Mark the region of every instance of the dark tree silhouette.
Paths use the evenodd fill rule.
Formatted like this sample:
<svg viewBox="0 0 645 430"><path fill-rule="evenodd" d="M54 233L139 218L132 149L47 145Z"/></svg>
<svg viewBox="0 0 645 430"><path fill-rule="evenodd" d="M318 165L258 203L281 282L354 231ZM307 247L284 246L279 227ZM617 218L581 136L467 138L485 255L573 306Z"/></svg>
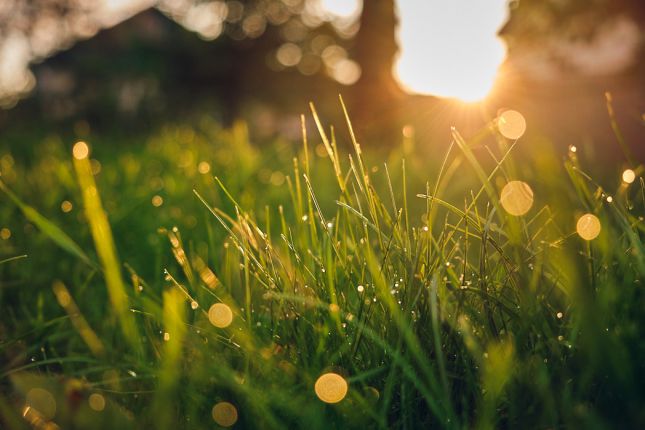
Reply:
<svg viewBox="0 0 645 430"><path fill-rule="evenodd" d="M393 78L392 72L396 56L399 49L396 42L395 34L398 21L394 0L365 1L360 18L360 28L355 39L355 58L361 67L362 73L357 85L365 95L366 101L374 100L375 93L385 102L400 96L402 92L400 88ZM377 87L379 91L374 91Z"/></svg>
<svg viewBox="0 0 645 430"><path fill-rule="evenodd" d="M394 0L381 0L371 1L364 1L360 19L360 28L354 40L354 57L360 66L362 71L361 76L352 91L352 106L353 116L357 123L364 124L372 123L371 118L378 116L385 122L390 123L399 101L403 98L404 93L393 77L394 62L399 49L395 36L398 20Z"/></svg>

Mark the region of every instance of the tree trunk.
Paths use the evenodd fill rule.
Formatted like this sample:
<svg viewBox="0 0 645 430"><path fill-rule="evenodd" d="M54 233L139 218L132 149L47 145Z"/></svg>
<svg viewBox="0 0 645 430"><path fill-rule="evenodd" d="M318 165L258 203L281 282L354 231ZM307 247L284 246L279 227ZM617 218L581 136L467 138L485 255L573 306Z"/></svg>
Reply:
<svg viewBox="0 0 645 430"><path fill-rule="evenodd" d="M403 93L393 76L394 61L398 52L398 47L395 34L398 22L394 0L364 0L360 21L360 28L355 38L354 57L360 66L362 73L353 90L352 104L355 118L361 120L372 120L377 115L382 119L382 115L390 116L397 101L403 97Z"/></svg>

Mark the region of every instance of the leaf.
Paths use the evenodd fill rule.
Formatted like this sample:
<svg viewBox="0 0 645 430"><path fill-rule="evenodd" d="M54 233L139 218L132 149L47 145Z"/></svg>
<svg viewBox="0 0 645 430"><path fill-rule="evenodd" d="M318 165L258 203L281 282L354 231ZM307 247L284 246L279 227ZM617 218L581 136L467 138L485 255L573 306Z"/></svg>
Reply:
<svg viewBox="0 0 645 430"><path fill-rule="evenodd" d="M38 227L39 230L57 244L61 248L80 259L91 267L96 268L96 264L85 254L78 244L56 225L43 216L32 207L26 204L21 200L0 180L0 189L6 193L9 197L20 209L26 218Z"/></svg>

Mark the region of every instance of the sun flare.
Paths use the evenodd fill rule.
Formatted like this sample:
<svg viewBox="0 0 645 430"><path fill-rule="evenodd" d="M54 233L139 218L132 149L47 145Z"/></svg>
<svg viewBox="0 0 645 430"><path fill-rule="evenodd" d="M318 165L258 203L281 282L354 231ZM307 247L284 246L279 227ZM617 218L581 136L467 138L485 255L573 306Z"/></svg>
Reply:
<svg viewBox="0 0 645 430"><path fill-rule="evenodd" d="M503 42L495 35L507 18L507 0L476 2L461 0L426 0L422 1L410 0L398 1L399 17L399 28L398 35L401 52L395 67L395 74L403 87L411 92L459 99L466 102L474 102L484 99L492 89L498 69L503 60L505 52Z"/></svg>

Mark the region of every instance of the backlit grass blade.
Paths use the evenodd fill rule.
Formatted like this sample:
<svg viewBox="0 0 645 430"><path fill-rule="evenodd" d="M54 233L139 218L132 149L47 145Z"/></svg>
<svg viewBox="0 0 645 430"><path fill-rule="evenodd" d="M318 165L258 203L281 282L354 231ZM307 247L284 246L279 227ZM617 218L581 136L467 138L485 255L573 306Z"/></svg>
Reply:
<svg viewBox="0 0 645 430"><path fill-rule="evenodd" d="M96 334L89 325L76 304L69 291L61 281L55 281L52 287L54 293L59 303L68 314L73 325L94 356L101 357L105 355L105 348Z"/></svg>
<svg viewBox="0 0 645 430"><path fill-rule="evenodd" d="M128 297L121 273L121 268L114 243L110 225L100 199L95 181L93 176L89 159L89 149L84 142L77 142L74 147L74 165L82 195L86 215L99 259L104 272L110 301L118 318L123 332L131 347L136 351L141 350L137 328L133 317L129 310Z"/></svg>
<svg viewBox="0 0 645 430"><path fill-rule="evenodd" d="M12 257L11 257L1 260L0 259L0 264L4 264L9 262L18 260L29 257L26 255L20 255Z"/></svg>
<svg viewBox="0 0 645 430"><path fill-rule="evenodd" d="M173 428L172 424L175 420L173 409L167 406L173 402L173 397L181 376L181 359L186 327L184 323L185 313L185 302L181 292L175 288L164 292L163 297L163 316L164 328L161 364L159 371L159 381L152 410L154 414L154 419L159 429L168 429Z"/></svg>
<svg viewBox="0 0 645 430"><path fill-rule="evenodd" d="M627 160L631 165L636 165L635 161L634 156L631 150L627 144L621 131L618 125L613 106L613 101L612 96L610 92L605 93L606 102L606 106L610 121L611 126L617 141L624 155Z"/></svg>

